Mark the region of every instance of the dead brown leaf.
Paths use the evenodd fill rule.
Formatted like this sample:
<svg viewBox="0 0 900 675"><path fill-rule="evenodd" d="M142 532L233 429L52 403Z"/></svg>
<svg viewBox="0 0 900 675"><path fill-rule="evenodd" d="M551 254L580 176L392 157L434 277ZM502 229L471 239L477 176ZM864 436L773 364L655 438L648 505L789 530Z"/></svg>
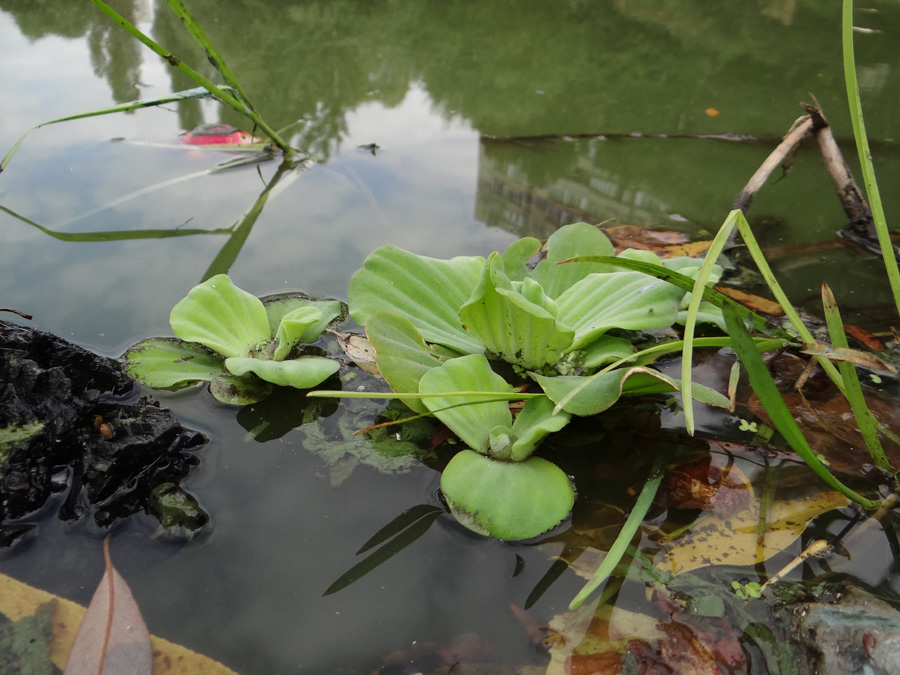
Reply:
<svg viewBox="0 0 900 675"><path fill-rule="evenodd" d="M632 225L621 225L603 229L614 245L617 253L628 248L651 251L663 258L682 256L694 257L708 250L712 241L701 241L691 242L686 235L680 232L651 230L643 227Z"/></svg>
<svg viewBox="0 0 900 675"><path fill-rule="evenodd" d="M104 541L103 549L106 569L93 596L75 639L65 670L63 675L150 675L152 670L152 653L149 632L131 591L124 579L112 565L109 553L109 536Z"/></svg>
<svg viewBox="0 0 900 675"><path fill-rule="evenodd" d="M746 307L758 313L771 316L777 316L783 314L783 310L778 303L744 291L735 288L724 286L714 286L716 290Z"/></svg>
<svg viewBox="0 0 900 675"><path fill-rule="evenodd" d="M68 656L72 649L76 633L86 612L85 608L71 601L30 586L8 576L0 574L0 612L14 621L34 614L38 607L54 600L56 605L52 620L53 638L50 644L50 657L54 664L61 669L65 666ZM220 663L186 648L154 636L150 636L154 675L238 675L233 671Z"/></svg>
<svg viewBox="0 0 900 675"><path fill-rule="evenodd" d="M762 537L758 536L760 515L757 503L733 515L723 515L714 511L695 525L688 534L672 543L654 562L658 568L674 574L678 574L713 565L751 566L766 560L790 546L803 532L811 520L820 514L848 505L847 499L835 491L823 491L813 496L784 501L775 501L771 506Z"/></svg>

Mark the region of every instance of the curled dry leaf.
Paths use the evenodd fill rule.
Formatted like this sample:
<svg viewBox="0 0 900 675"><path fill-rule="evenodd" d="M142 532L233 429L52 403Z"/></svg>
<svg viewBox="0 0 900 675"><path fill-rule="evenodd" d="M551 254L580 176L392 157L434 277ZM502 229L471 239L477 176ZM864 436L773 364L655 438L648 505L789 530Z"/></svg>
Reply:
<svg viewBox="0 0 900 675"><path fill-rule="evenodd" d="M111 563L107 537L104 541L104 554L106 569L83 619L70 654L64 675L151 675L153 659L149 632L128 585Z"/></svg>
<svg viewBox="0 0 900 675"><path fill-rule="evenodd" d="M375 361L375 351L371 344L366 337L347 333L338 333L332 331L336 338L339 345L346 355L359 367L364 371L376 377L382 377Z"/></svg>

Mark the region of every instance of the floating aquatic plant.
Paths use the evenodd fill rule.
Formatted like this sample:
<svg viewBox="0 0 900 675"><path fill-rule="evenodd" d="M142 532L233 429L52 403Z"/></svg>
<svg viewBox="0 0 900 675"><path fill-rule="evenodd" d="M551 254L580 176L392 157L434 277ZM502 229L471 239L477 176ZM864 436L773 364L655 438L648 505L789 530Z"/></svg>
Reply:
<svg viewBox="0 0 900 675"><path fill-rule="evenodd" d="M666 329L677 321L686 297L684 290L654 277L593 262L559 263L576 255L613 256L613 246L600 230L584 222L561 227L545 244L530 236L516 241L502 254L441 260L420 256L389 245L374 250L350 281L349 294L350 315L365 328L381 374L400 399L418 413L435 415L469 447L452 459L442 474L442 491L456 519L476 532L504 539L524 539L539 535L565 520L575 500L570 479L554 463L531 456L543 438L565 427L573 415L591 415L607 409L623 395L677 390L680 383L647 366L632 361L636 350L626 338L608 334L612 331ZM700 263L684 257L663 262L672 269L697 270ZM727 405L724 397L699 386L695 393L700 400ZM515 417L508 402L526 401ZM707 317L714 321L722 317L711 305ZM544 258L533 266L528 262L543 250Z"/></svg>
<svg viewBox="0 0 900 675"><path fill-rule="evenodd" d="M329 324L343 313L341 302L333 300L320 301L297 297L277 297L264 302L234 285L227 275L219 274L195 287L171 311L170 322L175 338L152 338L136 344L125 355L128 373L138 381L155 388L176 388L207 380L213 396L224 403L249 405L268 396L274 385L307 389L318 385L338 371L339 362L326 357L302 353L298 345L315 342Z"/></svg>

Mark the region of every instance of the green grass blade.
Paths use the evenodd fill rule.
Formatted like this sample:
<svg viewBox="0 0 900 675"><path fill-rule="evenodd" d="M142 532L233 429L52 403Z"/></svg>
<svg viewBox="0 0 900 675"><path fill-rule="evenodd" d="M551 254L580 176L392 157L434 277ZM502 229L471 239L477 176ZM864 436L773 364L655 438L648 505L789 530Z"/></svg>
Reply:
<svg viewBox="0 0 900 675"><path fill-rule="evenodd" d="M864 121L856 74L853 33L853 0L843 0L842 37L845 80L852 124L864 182L888 278L897 309L900 315L900 271L893 246L889 234L879 191Z"/></svg>
<svg viewBox="0 0 900 675"><path fill-rule="evenodd" d="M868 509L877 508L877 503L862 496L849 488L836 478L822 463L813 452L789 410L767 368L756 348L739 315L729 308L723 310L730 337L735 341L733 347L748 374L751 386L768 414L775 428L796 452L825 483L851 500Z"/></svg>
<svg viewBox="0 0 900 675"><path fill-rule="evenodd" d="M39 230L60 241L83 243L148 239L158 239L210 234L219 235L232 233L231 228L211 229L213 230L179 228L117 231L113 230L106 231L69 233L58 232L45 227L1 205L0 210L14 218Z"/></svg>
<svg viewBox="0 0 900 675"><path fill-rule="evenodd" d="M641 491L635 504L613 545L590 580L575 597L569 605L569 610L574 610L581 606L596 589L607 580L618 565L639 528L655 497L664 476L666 467L670 452L664 451L657 454L653 463L650 474Z"/></svg>
<svg viewBox="0 0 900 675"><path fill-rule="evenodd" d="M710 245L703 263L700 268L693 286L691 299L688 308L684 329L681 371L681 386L682 404L685 420L685 427L688 434L693 436L694 432L693 402L692 391L692 364L693 342L697 316L704 295L703 291L706 287L716 261L735 227L738 216L744 217L740 210L733 210L729 214Z"/></svg>
<svg viewBox="0 0 900 675"><path fill-rule="evenodd" d="M772 293L796 331L806 343L814 343L815 340L788 299L780 284L770 268L763 252L759 246L743 213L739 213L737 220L737 226L751 256ZM842 378L836 367L826 359L816 359L841 392L844 393L844 386Z"/></svg>
<svg viewBox="0 0 900 675"><path fill-rule="evenodd" d="M0 173L4 170L22 143L29 134L42 127L57 123L122 112L174 102L189 98L197 98L208 97L213 94L201 87L174 93L166 96L149 99L138 100L119 104L109 107L67 116L44 122L28 130L22 135L0 163Z"/></svg>
<svg viewBox="0 0 900 675"><path fill-rule="evenodd" d="M189 12L181 0L167 0L169 6L182 22L194 39L204 50L210 63L217 69L226 83L235 89L241 99L251 110L255 110L240 84L227 65L223 57L207 34Z"/></svg>
<svg viewBox="0 0 900 675"><path fill-rule="evenodd" d="M884 471L893 474L893 470L878 437L876 422L866 404L855 366L852 362L842 360L837 364L845 386L845 394L864 440L875 465ZM822 284L822 298L826 322L832 345L837 348L848 348L849 346L839 311L833 294L827 284Z"/></svg>
<svg viewBox="0 0 900 675"><path fill-rule="evenodd" d="M247 117L281 149L287 155L294 154L294 150L288 146L272 128L245 102L239 91L235 91L233 96L231 87L220 87L209 80L186 64L116 12L101 0L91 0L97 7L134 37L192 80L207 90L219 101L228 105Z"/></svg>

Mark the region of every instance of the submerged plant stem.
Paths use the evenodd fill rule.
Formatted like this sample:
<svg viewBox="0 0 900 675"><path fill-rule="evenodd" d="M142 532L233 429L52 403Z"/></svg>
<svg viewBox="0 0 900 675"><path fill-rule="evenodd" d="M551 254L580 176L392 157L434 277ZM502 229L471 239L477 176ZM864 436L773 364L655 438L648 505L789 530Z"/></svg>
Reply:
<svg viewBox="0 0 900 675"><path fill-rule="evenodd" d="M570 610L575 610L602 584L606 581L618 565L630 545L653 501L664 476L667 463L671 453L667 450L656 454L649 476L642 489L634 506L616 540L591 579L572 601L569 606Z"/></svg>

